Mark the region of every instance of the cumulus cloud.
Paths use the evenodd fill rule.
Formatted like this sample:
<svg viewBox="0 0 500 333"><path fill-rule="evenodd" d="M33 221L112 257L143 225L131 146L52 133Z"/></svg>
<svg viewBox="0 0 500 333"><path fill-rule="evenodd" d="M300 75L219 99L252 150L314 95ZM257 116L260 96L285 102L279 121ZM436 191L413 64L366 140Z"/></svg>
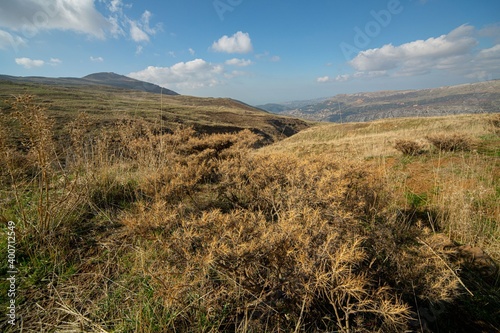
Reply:
<svg viewBox="0 0 500 333"><path fill-rule="evenodd" d="M217 41L212 44L212 50L219 52L232 53L248 53L254 50L253 48L249 34L239 31L229 38L226 34Z"/></svg>
<svg viewBox="0 0 500 333"><path fill-rule="evenodd" d="M469 54L470 52L478 43L476 39L472 37L473 27L464 25L452 31L447 35L443 35L436 38L430 38L426 40L419 40L397 46L389 44L379 48L361 51L350 63L353 68L359 71L375 71L390 70L399 68L405 71L412 72L427 71L442 64L460 61L461 57Z"/></svg>
<svg viewBox="0 0 500 333"><path fill-rule="evenodd" d="M150 66L143 70L129 74L127 76L140 80L157 84L168 88L179 89L191 89L215 86L216 85L220 84L224 73L224 69L222 65L214 64L208 62L202 59L197 59L190 61L177 63L170 67L160 67Z"/></svg>
<svg viewBox="0 0 500 333"><path fill-rule="evenodd" d="M44 65L46 63L42 60L36 60L24 57L22 58L16 58L15 60L16 64L20 65L27 69L30 69L36 67L40 67Z"/></svg>
<svg viewBox="0 0 500 333"><path fill-rule="evenodd" d="M500 46L497 45L489 49L475 50L479 43L477 36L481 34L471 25L462 25L447 34L422 40L413 41L396 46L388 44L378 48L370 49L359 52L355 58L348 63L356 72L352 74L338 75L335 81L344 81L356 78L370 78L388 75L395 76L410 76L423 75L437 70L446 71L466 76L474 72L485 70L487 66L500 72ZM482 30L483 35L490 34L494 27L490 27L489 30Z"/></svg>
<svg viewBox="0 0 500 333"><path fill-rule="evenodd" d="M235 58L233 58L228 60L224 63L227 65L242 67L245 67L253 64L253 62L251 60Z"/></svg>
<svg viewBox="0 0 500 333"><path fill-rule="evenodd" d="M36 35L41 31L50 29L69 30L90 35L100 39L105 39L105 31L109 29L111 25L94 7L94 0L56 0L52 1L40 0L17 0L15 1L4 1L0 2L0 26L7 28L19 33L26 38L30 38Z"/></svg>

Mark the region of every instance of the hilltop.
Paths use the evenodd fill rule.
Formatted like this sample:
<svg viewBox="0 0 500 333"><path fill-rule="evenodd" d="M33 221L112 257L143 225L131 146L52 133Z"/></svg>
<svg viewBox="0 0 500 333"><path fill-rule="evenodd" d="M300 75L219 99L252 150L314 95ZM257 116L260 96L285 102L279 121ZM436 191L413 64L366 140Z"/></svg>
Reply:
<svg viewBox="0 0 500 333"><path fill-rule="evenodd" d="M178 95L177 92L164 88L154 84L138 80L114 73L110 72L102 72L88 75L82 78L66 77L59 78L41 77L32 76L26 77L21 77L4 75L0 75L0 80L3 80L18 83L34 83L52 85L67 87L82 86L106 86L155 93L169 95Z"/></svg>
<svg viewBox="0 0 500 333"><path fill-rule="evenodd" d="M482 82L429 89L414 90L364 92L349 94L341 94L333 97L309 101L300 101L278 104L272 104L257 106L262 109L277 113L315 121L340 122L361 122L379 119L405 117L440 116L444 115L500 112L500 79Z"/></svg>

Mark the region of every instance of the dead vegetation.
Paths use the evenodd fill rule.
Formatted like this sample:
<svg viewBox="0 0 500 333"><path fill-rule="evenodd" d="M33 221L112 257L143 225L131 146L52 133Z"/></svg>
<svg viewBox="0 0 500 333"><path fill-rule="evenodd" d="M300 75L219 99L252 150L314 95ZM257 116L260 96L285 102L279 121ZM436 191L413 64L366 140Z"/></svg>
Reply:
<svg viewBox="0 0 500 333"><path fill-rule="evenodd" d="M398 139L395 143L395 144L394 148L399 151L404 155L411 156L415 156L420 155L426 152L425 147L423 144L412 140Z"/></svg>
<svg viewBox="0 0 500 333"><path fill-rule="evenodd" d="M456 133L452 134L444 134L427 136L426 138L438 149L442 151L448 152L459 151L471 151L473 144L471 138L463 134Z"/></svg>
<svg viewBox="0 0 500 333"><path fill-rule="evenodd" d="M467 206L470 211L458 227L451 224L452 212L443 208L464 203L446 195L446 182L440 182L440 206L430 206L438 201L419 201L416 196L403 196L395 181L391 181L383 170L356 159L333 158L329 155L300 156L296 153L259 150L263 138L247 129L233 134L201 134L186 126L169 133L158 133L146 122L139 120L122 121L101 130L97 137L83 114L66 127L66 142L53 135L51 120L29 97L20 97L13 103L12 112L1 114L1 219L17 222L17 253L20 282L18 289L19 323L25 332L71 331L76 332L393 332L457 329L450 316L484 305L493 315L470 311L465 323L481 326L485 332L499 324L494 315L499 301L497 272L472 287L469 279L476 276L466 248L459 247L449 238L476 246L469 234L473 232L486 243L498 234L495 206L490 201L480 206L483 214L476 226L465 226L477 207ZM4 322L0 324L3 331L16 331ZM489 228L478 223L490 217ZM469 269L468 274L460 274L462 267ZM7 270L2 256L2 273Z"/></svg>

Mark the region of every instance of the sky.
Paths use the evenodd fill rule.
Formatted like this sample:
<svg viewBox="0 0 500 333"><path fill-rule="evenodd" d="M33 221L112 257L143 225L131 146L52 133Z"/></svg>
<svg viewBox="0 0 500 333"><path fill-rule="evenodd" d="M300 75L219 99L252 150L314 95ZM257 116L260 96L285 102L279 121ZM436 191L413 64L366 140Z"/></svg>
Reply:
<svg viewBox="0 0 500 333"><path fill-rule="evenodd" d="M113 72L160 85L182 94L206 97L230 97L253 105L319 98L345 93L401 89L418 89L483 81L500 78L500 0L194 0L0 0L0 74L20 76L79 77L98 72Z"/></svg>

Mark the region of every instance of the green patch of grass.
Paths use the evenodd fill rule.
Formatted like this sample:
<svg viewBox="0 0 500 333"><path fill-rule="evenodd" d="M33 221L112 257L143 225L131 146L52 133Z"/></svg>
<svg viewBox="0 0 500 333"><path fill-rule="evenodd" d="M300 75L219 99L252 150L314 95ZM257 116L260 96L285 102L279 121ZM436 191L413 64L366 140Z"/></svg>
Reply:
<svg viewBox="0 0 500 333"><path fill-rule="evenodd" d="M477 151L478 153L494 157L500 157L500 136L498 135L492 134L488 134L486 135L480 136L480 140L478 144Z"/></svg>
<svg viewBox="0 0 500 333"><path fill-rule="evenodd" d="M406 192L405 195L407 202L413 210L414 209L418 209L423 207L427 205L429 198L427 193L417 193L419 194L409 191L411 192Z"/></svg>

